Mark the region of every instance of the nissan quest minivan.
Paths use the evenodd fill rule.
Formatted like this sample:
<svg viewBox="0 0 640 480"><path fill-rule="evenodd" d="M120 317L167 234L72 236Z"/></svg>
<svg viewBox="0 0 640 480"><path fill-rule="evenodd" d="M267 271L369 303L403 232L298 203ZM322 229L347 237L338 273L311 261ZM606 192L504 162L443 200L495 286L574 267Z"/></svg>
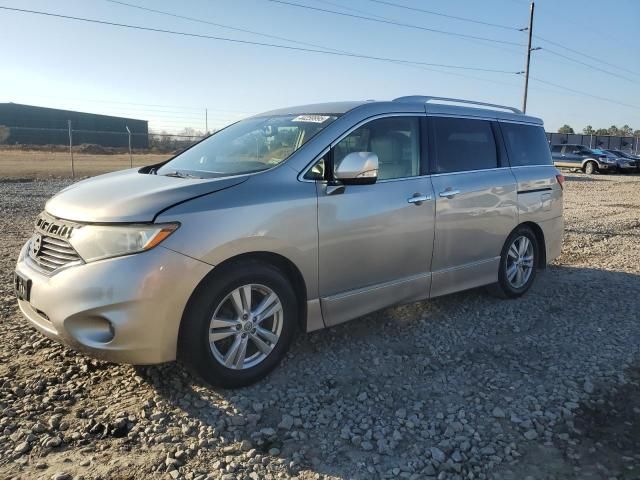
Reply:
<svg viewBox="0 0 640 480"><path fill-rule="evenodd" d="M562 203L564 178L553 165L542 121L509 107L436 97L412 96L386 101L327 103L275 110L237 122L161 164L102 175L73 184L48 201L18 259L14 285L20 309L28 321L44 335L100 359L131 364L152 364L179 359L211 384L227 387L244 386L264 377L283 358L297 329L308 332L330 327L394 304L418 301L484 285L503 298L519 297L531 287L538 270L560 254L563 230Z"/></svg>

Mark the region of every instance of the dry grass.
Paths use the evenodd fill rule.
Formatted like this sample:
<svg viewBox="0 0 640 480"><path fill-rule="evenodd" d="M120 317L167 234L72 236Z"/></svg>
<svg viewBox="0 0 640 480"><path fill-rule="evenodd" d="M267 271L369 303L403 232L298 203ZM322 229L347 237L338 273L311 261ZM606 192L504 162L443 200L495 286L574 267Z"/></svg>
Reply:
<svg viewBox="0 0 640 480"><path fill-rule="evenodd" d="M9 150L0 150L0 178L33 178L68 177L72 176L70 156L68 152L52 152ZM74 153L74 168L76 177L94 176L103 173L124 169L130 167L129 154L102 155ZM133 165L138 167L153 164L169 158L172 154L133 154Z"/></svg>

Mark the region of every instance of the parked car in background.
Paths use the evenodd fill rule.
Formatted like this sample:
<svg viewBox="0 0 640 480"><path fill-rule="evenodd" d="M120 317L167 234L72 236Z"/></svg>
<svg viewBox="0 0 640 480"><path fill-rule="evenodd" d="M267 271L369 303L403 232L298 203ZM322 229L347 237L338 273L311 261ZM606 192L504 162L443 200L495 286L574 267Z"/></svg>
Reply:
<svg viewBox="0 0 640 480"><path fill-rule="evenodd" d="M631 173L640 171L640 157L638 157L620 150L608 149L604 151L616 156L617 160L617 168L619 172L626 173Z"/></svg>
<svg viewBox="0 0 640 480"><path fill-rule="evenodd" d="M603 155L607 158L603 160L607 162L615 166L609 170L610 173L621 172L620 165L620 158L616 155L604 149L598 148L594 148L596 149L591 149L593 153L599 155Z"/></svg>
<svg viewBox="0 0 640 480"><path fill-rule="evenodd" d="M592 174L598 172L609 172L616 171L617 167L616 157L608 155L602 151L595 150L579 144L563 144L559 145L551 145L552 158L555 166L561 168L568 168L580 170L587 174Z"/></svg>
<svg viewBox="0 0 640 480"><path fill-rule="evenodd" d="M511 107L433 97L413 96L387 101L340 102L286 108L260 114L235 123L163 163L106 174L73 184L48 201L18 259L14 281L19 307L29 323L46 336L96 357L120 363L151 364L179 359L212 384L233 387L250 384L267 375L285 355L296 330L311 331L336 325L391 305L422 300L485 285L501 298L517 298L529 290L538 272L560 254L563 234L563 177L553 165L542 122Z"/></svg>

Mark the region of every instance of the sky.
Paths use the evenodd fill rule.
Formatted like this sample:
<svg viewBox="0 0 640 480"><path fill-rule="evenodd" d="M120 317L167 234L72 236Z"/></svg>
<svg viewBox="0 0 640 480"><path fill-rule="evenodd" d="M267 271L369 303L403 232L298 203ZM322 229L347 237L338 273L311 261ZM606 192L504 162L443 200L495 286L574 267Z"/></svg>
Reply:
<svg viewBox="0 0 640 480"><path fill-rule="evenodd" d="M521 107L524 78L514 72L524 70L527 34L516 30L527 25L529 14L528 0L288 0L284 1L417 26L412 28L311 10L268 0L121 0L130 4L296 41L291 42L154 13L103 0L0 0L0 6L28 9L174 31L307 48L340 51L399 60L505 71L501 73L447 68L315 53L167 34L0 10L0 41L3 46L0 67L0 102L11 102L146 119L154 131L176 132L186 127L204 130L206 120L209 131L255 113L285 106L340 100L389 99L406 95L431 95L470 99ZM537 0L535 11L533 46L543 48L532 52L528 113L544 119L547 130L554 131L566 123L578 130L589 124L595 128L627 125L640 130L640 1ZM502 27L470 22L389 5L385 2L496 24ZM439 33L432 29L470 36L492 38L493 42ZM547 82L578 92L566 91Z"/></svg>

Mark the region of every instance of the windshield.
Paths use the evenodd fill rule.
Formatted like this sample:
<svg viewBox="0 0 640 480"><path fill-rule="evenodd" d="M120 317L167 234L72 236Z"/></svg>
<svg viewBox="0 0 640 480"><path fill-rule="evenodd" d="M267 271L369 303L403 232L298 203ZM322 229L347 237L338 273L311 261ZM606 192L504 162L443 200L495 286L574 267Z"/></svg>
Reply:
<svg viewBox="0 0 640 480"><path fill-rule="evenodd" d="M270 117L254 117L236 123L218 132L172 159L156 171L158 175L194 177L215 177L256 172L272 168L283 161L329 124L339 117L335 114L304 114L302 115L286 115Z"/></svg>

